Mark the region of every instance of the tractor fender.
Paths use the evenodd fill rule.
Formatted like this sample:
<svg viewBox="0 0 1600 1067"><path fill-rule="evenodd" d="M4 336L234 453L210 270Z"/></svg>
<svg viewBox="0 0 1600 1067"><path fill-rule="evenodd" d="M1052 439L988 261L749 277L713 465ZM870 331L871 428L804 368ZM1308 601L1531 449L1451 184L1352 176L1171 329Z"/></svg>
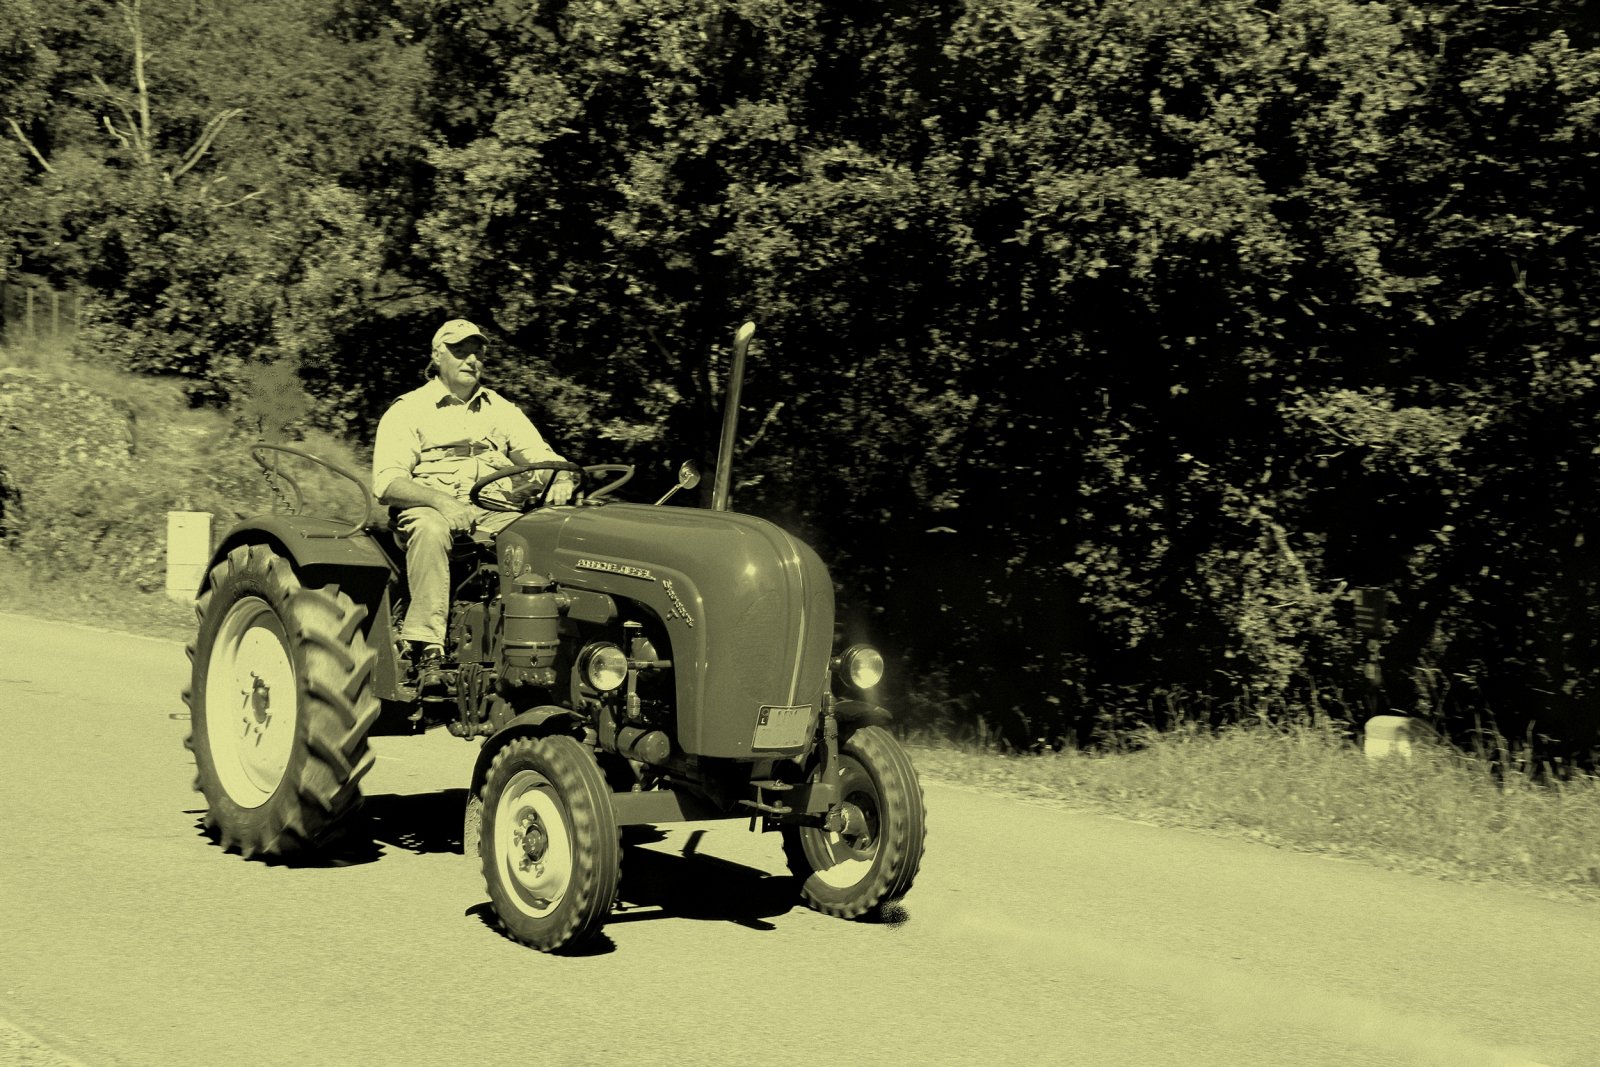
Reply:
<svg viewBox="0 0 1600 1067"><path fill-rule="evenodd" d="M520 737L529 736L540 737L561 734L571 735L579 731L584 721L575 711L558 706L546 705L529 709L513 717L484 742L475 761L465 807L462 842L464 858L477 863L482 821L481 792L494 757L506 744Z"/></svg>
<svg viewBox="0 0 1600 1067"><path fill-rule="evenodd" d="M268 514L247 519L233 526L223 537L211 560L213 567L239 544L268 543L298 568L322 567L349 568L382 572L385 577L395 571L394 564L370 535L361 530L351 534L349 524L337 520L315 517Z"/></svg>
<svg viewBox="0 0 1600 1067"><path fill-rule="evenodd" d="M543 705L526 710L507 720L504 725L484 741L475 762L468 797L476 797L487 778L488 769L496 753L510 741L522 736L545 736L553 734L572 734L584 723L582 717L570 709L553 705Z"/></svg>
<svg viewBox="0 0 1600 1067"><path fill-rule="evenodd" d="M849 699L837 701L834 706L834 714L841 726L852 728L867 725L886 725L892 721L893 716L887 709L862 700Z"/></svg>
<svg viewBox="0 0 1600 1067"><path fill-rule="evenodd" d="M212 556L200 592L209 584L209 571L240 545L263 544L282 556L311 584L333 583L367 609L369 646L379 652L373 675L376 691L381 700L398 701L406 699L394 651L395 641L390 618L390 586L401 576L396 564L370 534L362 530L352 532L349 523L325 518L276 514L268 514L243 520L227 531Z"/></svg>

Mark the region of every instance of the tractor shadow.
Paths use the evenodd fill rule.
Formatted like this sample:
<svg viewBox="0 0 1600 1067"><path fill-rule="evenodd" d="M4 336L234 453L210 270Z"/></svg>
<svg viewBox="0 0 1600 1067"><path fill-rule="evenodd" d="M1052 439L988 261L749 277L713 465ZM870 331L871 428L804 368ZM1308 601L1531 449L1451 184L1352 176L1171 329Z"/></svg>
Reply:
<svg viewBox="0 0 1600 1067"><path fill-rule="evenodd" d="M463 854L463 826L468 790L464 788L451 788L429 793L407 794L379 794L366 797L360 813L371 840L421 855L444 853Z"/></svg>
<svg viewBox="0 0 1600 1067"><path fill-rule="evenodd" d="M666 833L647 827L625 829L618 905L607 922L612 924L674 918L732 923L752 930L767 931L777 929L770 919L786 914L799 904L798 884L792 876L772 874L734 862L697 852L704 830L693 830L681 850L673 853L643 846L666 839Z"/></svg>
<svg viewBox="0 0 1600 1067"><path fill-rule="evenodd" d="M613 954L617 949L615 941L602 930L585 941L547 953L550 958L580 959ZM521 946L503 929L497 920L491 902L485 901L466 909L465 915L476 919L483 927L511 944Z"/></svg>
<svg viewBox="0 0 1600 1067"><path fill-rule="evenodd" d="M348 818L346 825L331 840L314 850L283 857L257 857L262 863L294 869L335 868L362 865L381 860L386 846L418 854L462 853L462 836L467 790L456 788L421 794L378 794L365 797L360 808ZM196 835L221 848L219 833L206 825L205 810L186 810L185 814L196 816L194 824Z"/></svg>
<svg viewBox="0 0 1600 1067"><path fill-rule="evenodd" d="M800 906L799 883L792 875L778 875L698 852L705 830L692 830L681 847L669 852L656 847L670 835L654 826L623 827L621 875L616 904L607 922L613 924L672 919L724 922L761 932L777 929L771 921ZM468 790L453 788L430 793L369 795L351 819L345 833L316 852L263 859L268 865L302 869L335 868L378 862L388 847L422 855L463 853L463 821ZM190 810L197 834L218 845L217 834L205 826L205 812ZM469 910L488 926L495 926L486 901ZM595 955L611 950L597 943L578 955Z"/></svg>
<svg viewBox="0 0 1600 1067"><path fill-rule="evenodd" d="M665 840L669 835L653 826L635 826L622 828L621 877L616 901L606 921L608 927L649 920L678 919L725 922L761 932L777 929L769 920L793 909L798 902L798 883L790 876L775 876L737 863L698 854L697 849L703 830L693 831L683 849L675 854L645 847ZM555 957L584 958L613 954L619 945L605 930L588 940L550 954ZM465 914L502 937L512 940L500 926L490 902L483 901L467 909Z"/></svg>

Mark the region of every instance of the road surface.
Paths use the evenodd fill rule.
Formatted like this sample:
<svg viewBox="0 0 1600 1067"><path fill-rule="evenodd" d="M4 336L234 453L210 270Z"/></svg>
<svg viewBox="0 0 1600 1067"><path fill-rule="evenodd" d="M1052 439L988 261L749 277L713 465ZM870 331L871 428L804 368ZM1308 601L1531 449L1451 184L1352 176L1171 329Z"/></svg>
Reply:
<svg viewBox="0 0 1600 1067"><path fill-rule="evenodd" d="M1600 907L1550 901L1509 889L1451 884L1328 858L1038 806L927 781L928 855L900 925L847 924L796 907L775 836L750 834L743 823L690 824L625 850L623 899L597 952L567 959L541 955L503 939L486 919L487 897L475 867L460 856L460 813L474 746L446 735L374 741L378 764L365 783L378 847L339 866L272 866L223 853L202 834L179 692L188 670L181 645L0 613L0 1062L52 1065L765 1064L1434 1065L1600 1065Z"/></svg>

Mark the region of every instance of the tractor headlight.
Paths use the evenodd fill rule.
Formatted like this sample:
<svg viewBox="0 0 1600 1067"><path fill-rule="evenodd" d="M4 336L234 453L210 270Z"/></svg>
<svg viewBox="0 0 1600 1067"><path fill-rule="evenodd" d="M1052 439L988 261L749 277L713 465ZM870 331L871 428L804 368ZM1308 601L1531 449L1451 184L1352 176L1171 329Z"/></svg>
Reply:
<svg viewBox="0 0 1600 1067"><path fill-rule="evenodd" d="M848 648L835 659L835 670L854 688L860 690L872 689L880 682L884 673L884 659L876 649L866 645L855 645Z"/></svg>
<svg viewBox="0 0 1600 1067"><path fill-rule="evenodd" d="M597 643L586 648L580 658L583 676L590 686L601 692L610 692L621 686L626 679L628 671L628 661L626 655L615 644Z"/></svg>

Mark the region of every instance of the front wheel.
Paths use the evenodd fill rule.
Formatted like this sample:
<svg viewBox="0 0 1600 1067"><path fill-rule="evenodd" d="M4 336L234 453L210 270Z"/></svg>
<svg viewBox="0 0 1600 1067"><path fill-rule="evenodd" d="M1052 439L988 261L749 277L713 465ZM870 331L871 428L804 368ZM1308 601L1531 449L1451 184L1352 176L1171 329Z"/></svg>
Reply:
<svg viewBox="0 0 1600 1067"><path fill-rule="evenodd" d="M891 734L879 726L864 726L841 745L838 775L846 825L838 832L807 826L785 826L781 832L790 871L802 881L801 895L812 909L843 918L874 918L909 891L920 866L926 831L923 793L909 757Z"/></svg>
<svg viewBox="0 0 1600 1067"><path fill-rule="evenodd" d="M524 737L512 740L494 756L481 795L482 828L477 845L492 906L504 931L517 941L548 953L577 946L597 934L609 914L620 878L620 840L608 786L592 755L573 738L560 735L542 738Z"/></svg>

